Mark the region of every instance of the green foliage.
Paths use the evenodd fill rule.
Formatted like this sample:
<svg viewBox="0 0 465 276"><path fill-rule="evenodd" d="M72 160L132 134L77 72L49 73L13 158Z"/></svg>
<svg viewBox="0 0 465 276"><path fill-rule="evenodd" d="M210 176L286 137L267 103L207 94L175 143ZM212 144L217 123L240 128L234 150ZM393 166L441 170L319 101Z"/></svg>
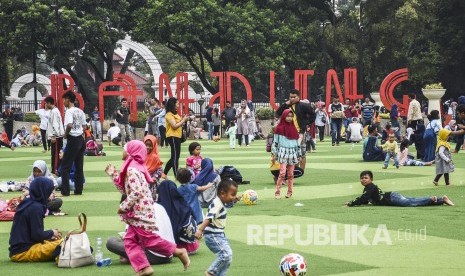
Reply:
<svg viewBox="0 0 465 276"><path fill-rule="evenodd" d="M275 117L275 113L274 109L273 109L269 107L265 107L258 109L256 112L256 116L261 120L274 119Z"/></svg>
<svg viewBox="0 0 465 276"><path fill-rule="evenodd" d="M135 124L135 127L138 128L145 128L147 120L148 114L144 112L138 112L137 122L136 120Z"/></svg>
<svg viewBox="0 0 465 276"><path fill-rule="evenodd" d="M25 113L24 116L24 121L27 122L33 122L40 123L40 118L37 114L33 113Z"/></svg>
<svg viewBox="0 0 465 276"><path fill-rule="evenodd" d="M440 83L433 83L425 85L423 89L444 89L443 85L441 84L443 83L438 82Z"/></svg>

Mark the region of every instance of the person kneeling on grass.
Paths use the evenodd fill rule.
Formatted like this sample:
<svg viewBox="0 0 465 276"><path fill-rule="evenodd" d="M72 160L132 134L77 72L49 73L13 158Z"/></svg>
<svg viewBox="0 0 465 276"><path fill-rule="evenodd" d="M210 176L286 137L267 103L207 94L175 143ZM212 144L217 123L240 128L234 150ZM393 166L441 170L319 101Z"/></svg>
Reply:
<svg viewBox="0 0 465 276"><path fill-rule="evenodd" d="M350 201L345 204L346 206L351 207L361 205L366 205L370 203L373 205L386 206L413 207L420 206L437 205L441 205L445 204L451 206L455 205L445 194L442 198L436 196L415 198L411 197L406 197L396 192L389 192L383 193L381 189L377 188L379 187L373 183L373 173L370 171L362 171L360 174L360 182L364 187L363 194L359 197L354 200Z"/></svg>
<svg viewBox="0 0 465 276"><path fill-rule="evenodd" d="M62 241L62 236L58 229L44 231L44 218L47 207L47 202L54 189L53 181L46 177L41 176L36 178L30 183L29 192L30 197L22 201L16 210L11 230L9 242L9 257L14 262L35 262L52 261L60 254L60 245Z"/></svg>

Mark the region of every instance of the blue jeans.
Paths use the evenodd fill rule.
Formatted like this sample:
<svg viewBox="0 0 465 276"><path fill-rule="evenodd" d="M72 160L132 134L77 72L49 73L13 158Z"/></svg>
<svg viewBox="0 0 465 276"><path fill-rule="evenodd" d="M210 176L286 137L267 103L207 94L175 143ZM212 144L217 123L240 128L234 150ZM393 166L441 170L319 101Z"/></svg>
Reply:
<svg viewBox="0 0 465 276"><path fill-rule="evenodd" d="M342 119L334 119L334 117L331 121L332 143L335 144L333 143L339 144L339 143L341 140L341 136L342 122L343 124Z"/></svg>
<svg viewBox="0 0 465 276"><path fill-rule="evenodd" d="M393 206L408 207L426 206L431 205L442 205L443 203L442 197L438 197L437 202L433 202L433 200L429 197L421 197L417 198L411 197L406 197L396 192L391 192L391 199L390 197Z"/></svg>
<svg viewBox="0 0 465 276"><path fill-rule="evenodd" d="M398 167L399 167L399 162L397 153L389 152L389 150L386 154L386 157L384 163L384 167L386 167L387 168L389 164L390 158L393 157L395 166Z"/></svg>
<svg viewBox="0 0 465 276"><path fill-rule="evenodd" d="M232 261L232 251L224 233L218 234L213 234L209 233L204 235L206 245L211 251L218 256L208 269L207 271L212 274L216 276L221 276L226 275Z"/></svg>
<svg viewBox="0 0 465 276"><path fill-rule="evenodd" d="M207 122L209 132L208 135L208 140L213 140L214 126L213 122Z"/></svg>

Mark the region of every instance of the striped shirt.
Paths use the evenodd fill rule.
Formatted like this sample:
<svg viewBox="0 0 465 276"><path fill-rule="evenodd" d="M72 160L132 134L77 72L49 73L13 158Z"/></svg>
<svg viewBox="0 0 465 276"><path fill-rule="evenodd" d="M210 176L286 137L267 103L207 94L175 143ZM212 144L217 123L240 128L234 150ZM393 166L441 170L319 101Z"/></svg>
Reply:
<svg viewBox="0 0 465 276"><path fill-rule="evenodd" d="M208 212L205 219L209 219L211 221L209 225L206 227L204 233L206 234L211 233L224 233L224 231L226 224L226 218L227 212L225 207L221 200L217 196L209 206L208 208Z"/></svg>

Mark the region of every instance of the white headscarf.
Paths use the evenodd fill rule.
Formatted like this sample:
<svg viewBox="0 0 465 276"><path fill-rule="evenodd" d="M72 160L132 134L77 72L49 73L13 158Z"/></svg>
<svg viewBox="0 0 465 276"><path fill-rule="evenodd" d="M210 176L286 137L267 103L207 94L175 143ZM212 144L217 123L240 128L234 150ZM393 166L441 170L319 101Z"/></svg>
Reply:
<svg viewBox="0 0 465 276"><path fill-rule="evenodd" d="M42 173L42 176L44 176L52 180L54 184L55 188L57 185L56 180L51 173L47 166L46 162L42 160L36 160L33 164L31 174L28 179L28 183L30 184L34 178L33 172L34 168L38 168Z"/></svg>

